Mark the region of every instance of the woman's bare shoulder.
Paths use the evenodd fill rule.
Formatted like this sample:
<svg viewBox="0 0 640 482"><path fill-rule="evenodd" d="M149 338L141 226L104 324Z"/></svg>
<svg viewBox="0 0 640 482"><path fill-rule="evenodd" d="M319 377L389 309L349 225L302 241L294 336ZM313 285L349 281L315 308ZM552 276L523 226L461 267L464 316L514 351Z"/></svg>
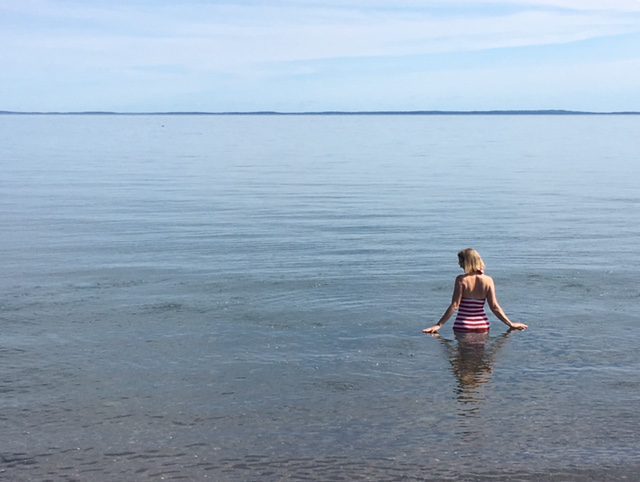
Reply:
<svg viewBox="0 0 640 482"><path fill-rule="evenodd" d="M483 281L490 285L493 285L494 283L493 279L491 276L484 274L482 276Z"/></svg>

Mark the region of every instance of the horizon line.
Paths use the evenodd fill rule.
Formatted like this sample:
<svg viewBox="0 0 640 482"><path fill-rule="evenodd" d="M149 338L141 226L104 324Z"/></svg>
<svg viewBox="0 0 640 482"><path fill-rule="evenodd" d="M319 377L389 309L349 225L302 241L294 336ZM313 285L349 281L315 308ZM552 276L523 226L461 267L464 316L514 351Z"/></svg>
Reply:
<svg viewBox="0 0 640 482"><path fill-rule="evenodd" d="M139 111L129 112L93 110L81 111L0 111L0 115L112 115L116 116L137 115L141 116L166 115L239 116L259 115L266 116L287 116L342 115L640 115L640 111L587 111L556 109L500 109L496 110L383 110L361 111L337 110L315 111L274 111L270 110L260 111Z"/></svg>

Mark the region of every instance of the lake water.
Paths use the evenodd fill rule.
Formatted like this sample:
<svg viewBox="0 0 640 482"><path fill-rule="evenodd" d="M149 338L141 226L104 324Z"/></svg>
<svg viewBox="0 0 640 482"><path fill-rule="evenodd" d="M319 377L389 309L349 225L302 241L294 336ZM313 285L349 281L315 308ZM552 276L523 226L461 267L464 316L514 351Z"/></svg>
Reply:
<svg viewBox="0 0 640 482"><path fill-rule="evenodd" d="M0 418L0 477L9 480L410 480L615 480L636 478L640 467L639 247L640 235L640 116L303 116L297 117L109 116L0 116ZM498 298L512 320L529 323L529 331L506 334L505 326L494 318L488 340L456 340L448 323L439 339L421 334L447 307L458 268L456 252L470 245L480 251L497 285Z"/></svg>

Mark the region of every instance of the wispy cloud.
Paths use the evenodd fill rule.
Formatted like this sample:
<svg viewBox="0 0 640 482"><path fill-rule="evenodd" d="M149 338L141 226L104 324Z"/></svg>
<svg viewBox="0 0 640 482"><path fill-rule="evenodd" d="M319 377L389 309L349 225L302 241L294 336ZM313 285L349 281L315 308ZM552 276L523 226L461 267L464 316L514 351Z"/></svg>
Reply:
<svg viewBox="0 0 640 482"><path fill-rule="evenodd" d="M25 0L20 2L0 0L0 41L6 48L0 50L0 63L13 79L43 77L100 79L101 83L110 78L114 84L156 78L167 86L178 83L185 90L195 90L215 80L222 83L234 78L239 82L262 81L271 77L280 79L315 74L330 75L331 62L394 61L397 69L402 68L404 59L441 54L459 54L503 49L507 57L514 48L549 46L640 33L640 0L440 0L323 0L221 1L187 0L178 3L166 0L137 0L126 2L63 0Z"/></svg>
<svg viewBox="0 0 640 482"><path fill-rule="evenodd" d="M604 36L640 31L640 16L621 15L619 11L594 12L597 2L584 2L555 0L535 3L579 10L570 12L536 10L468 17L456 10L446 17L436 16L428 11L406 11L409 6L441 5L441 2L367 2L347 1L337 6L298 2L277 2L273 5L224 3L216 5L193 3L187 8L168 5L158 7L145 3L134 3L118 7L87 7L83 4L40 0L12 6L11 11L51 21L33 32L28 26L29 18L24 20L22 29L13 28L0 35L7 41L14 40L14 47L33 56L55 52L71 60L75 56L84 63L95 64L91 56L100 52L99 63L115 61L126 66L148 66L175 62L194 69L247 70L258 64L332 58L411 55L569 42ZM618 9L637 7L640 2L614 1L610 4ZM451 5L486 4L481 1L449 1L446 8L451 10ZM533 5L534 3L516 0L502 0L501 4ZM378 8L387 7L390 11L364 9L364 5L371 3ZM58 23L64 23L65 30L54 29Z"/></svg>

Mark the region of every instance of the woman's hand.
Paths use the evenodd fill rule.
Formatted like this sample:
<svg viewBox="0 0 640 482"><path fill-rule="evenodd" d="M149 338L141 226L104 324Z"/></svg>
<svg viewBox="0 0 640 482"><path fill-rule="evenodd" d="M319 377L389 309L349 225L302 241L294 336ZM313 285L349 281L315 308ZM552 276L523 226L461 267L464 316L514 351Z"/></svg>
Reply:
<svg viewBox="0 0 640 482"><path fill-rule="evenodd" d="M523 323L518 323L512 322L510 329L519 330L526 330L528 327L529 326Z"/></svg>
<svg viewBox="0 0 640 482"><path fill-rule="evenodd" d="M441 325L437 325L437 324L429 328L422 330L422 333L427 334L437 334L439 331L441 327Z"/></svg>

